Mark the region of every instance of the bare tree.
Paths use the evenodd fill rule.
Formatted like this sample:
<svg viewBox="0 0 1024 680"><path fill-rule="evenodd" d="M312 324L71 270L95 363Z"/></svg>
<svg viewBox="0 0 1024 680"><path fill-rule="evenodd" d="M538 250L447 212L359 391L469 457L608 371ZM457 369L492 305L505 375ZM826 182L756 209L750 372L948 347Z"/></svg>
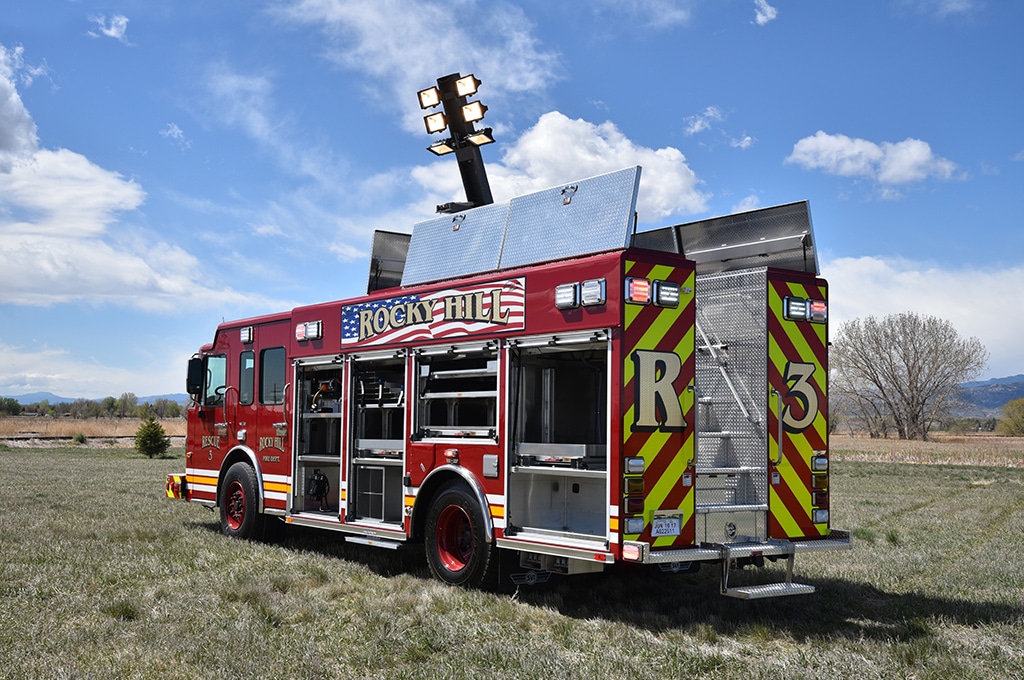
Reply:
<svg viewBox="0 0 1024 680"><path fill-rule="evenodd" d="M927 439L930 427L947 412L960 383L977 378L988 363L988 352L978 338L963 339L950 322L934 317L905 312L878 319L872 316L843 323L838 330L831 355L832 365L837 385L856 404L874 436L884 436L884 429L890 422L900 439Z"/></svg>

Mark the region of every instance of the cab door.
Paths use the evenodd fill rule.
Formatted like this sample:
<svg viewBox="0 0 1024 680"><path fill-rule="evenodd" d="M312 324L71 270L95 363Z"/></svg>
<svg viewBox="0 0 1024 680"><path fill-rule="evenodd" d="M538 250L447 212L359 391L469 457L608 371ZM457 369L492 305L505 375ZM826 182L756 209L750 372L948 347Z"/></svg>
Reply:
<svg viewBox="0 0 1024 680"><path fill-rule="evenodd" d="M209 353L194 359L190 367L190 376L195 373L194 398L191 410L186 451L186 477L189 500L209 502L213 504L217 502L217 486L220 467L229 446L225 404L227 388L227 355L223 353Z"/></svg>

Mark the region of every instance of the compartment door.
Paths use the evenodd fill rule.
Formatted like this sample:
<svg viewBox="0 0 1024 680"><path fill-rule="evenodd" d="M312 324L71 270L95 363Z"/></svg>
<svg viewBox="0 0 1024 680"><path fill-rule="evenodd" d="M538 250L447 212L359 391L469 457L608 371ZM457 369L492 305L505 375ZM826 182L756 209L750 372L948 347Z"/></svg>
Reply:
<svg viewBox="0 0 1024 680"><path fill-rule="evenodd" d="M788 272L770 272L768 285L769 377L768 403L769 456L769 533L772 538L799 539L824 537L829 533L828 508L827 296L827 283L823 280Z"/></svg>
<svg viewBox="0 0 1024 680"><path fill-rule="evenodd" d="M626 277L647 280L653 292L658 281L678 285L679 299L675 307L624 303L623 376L620 396L623 422L623 456L644 459L643 473L638 475L624 469L619 506L623 539L649 542L653 549L692 546L695 539L695 499L693 485L695 457L694 412L694 272L689 262L670 266L626 260ZM629 528L639 526L638 517L643 519L641 533L628 532Z"/></svg>

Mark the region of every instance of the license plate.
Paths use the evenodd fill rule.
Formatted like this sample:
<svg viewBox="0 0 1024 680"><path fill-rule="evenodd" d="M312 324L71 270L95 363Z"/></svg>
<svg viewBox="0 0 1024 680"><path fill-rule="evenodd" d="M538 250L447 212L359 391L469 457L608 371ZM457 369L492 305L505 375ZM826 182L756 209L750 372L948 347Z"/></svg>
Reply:
<svg viewBox="0 0 1024 680"><path fill-rule="evenodd" d="M678 536L681 531L681 519L676 515L671 517L657 517L653 519L651 536Z"/></svg>

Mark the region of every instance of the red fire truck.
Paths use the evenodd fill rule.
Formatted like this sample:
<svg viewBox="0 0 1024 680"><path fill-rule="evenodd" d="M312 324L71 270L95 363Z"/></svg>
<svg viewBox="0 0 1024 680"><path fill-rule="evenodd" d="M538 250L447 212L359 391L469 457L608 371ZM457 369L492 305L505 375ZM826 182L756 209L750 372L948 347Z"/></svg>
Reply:
<svg viewBox="0 0 1024 680"><path fill-rule="evenodd" d="M367 295L224 324L188 364L187 387L190 396L185 472L167 478L167 495L218 509L225 535L255 537L268 520L341 532L347 541L388 548L422 543L432 574L451 584L478 585L493 577L499 550L517 555L516 582L543 580L549 575L594 572L616 562L661 566L666 571L692 570L705 562L720 565L722 594L750 598L812 592L791 579L796 552L849 548L849 534L831 528L827 396L827 283L819 277L806 202L639 233L635 231L639 166L419 223L410 234L376 233ZM784 582L742 587L730 586L730 570L766 559L787 561Z"/></svg>

